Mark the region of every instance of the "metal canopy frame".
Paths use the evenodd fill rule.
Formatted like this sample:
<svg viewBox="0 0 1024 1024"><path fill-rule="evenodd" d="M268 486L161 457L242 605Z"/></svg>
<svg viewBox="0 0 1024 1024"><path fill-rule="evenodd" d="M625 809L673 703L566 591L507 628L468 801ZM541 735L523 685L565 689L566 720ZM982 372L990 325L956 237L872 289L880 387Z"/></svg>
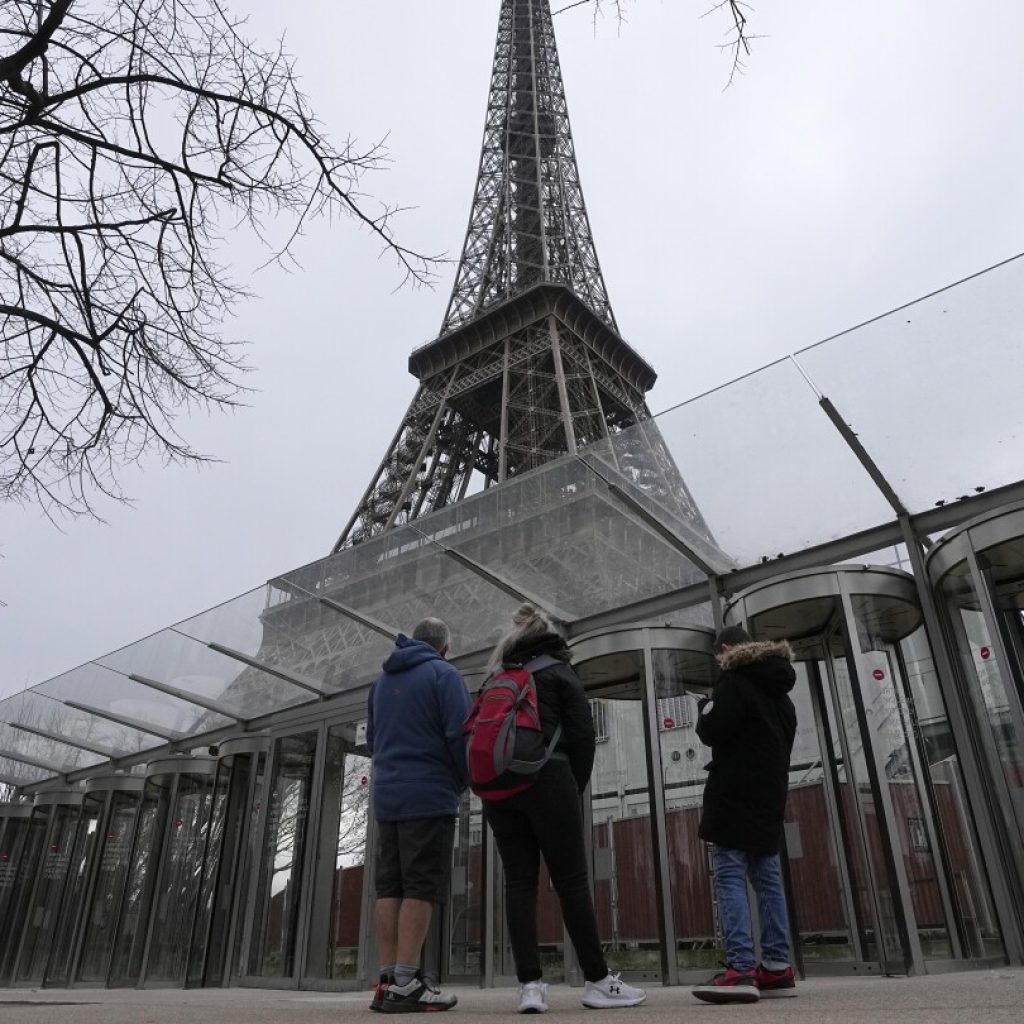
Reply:
<svg viewBox="0 0 1024 1024"><path fill-rule="evenodd" d="M206 644L210 649L234 659L244 664L273 676L285 682L314 694L320 698L324 698L333 693L330 689L317 681L282 668L265 663L253 657L213 641Z"/></svg>
<svg viewBox="0 0 1024 1024"><path fill-rule="evenodd" d="M127 751L120 750L80 739L74 739L62 734L17 722L6 723L11 728L46 739L73 747L116 761L127 755Z"/></svg>
<svg viewBox="0 0 1024 1024"><path fill-rule="evenodd" d="M162 727L85 703L68 699L60 702L71 708L109 721L155 737L170 741L179 741L185 738L185 734L180 732Z"/></svg>
<svg viewBox="0 0 1024 1024"><path fill-rule="evenodd" d="M65 777L75 770L74 766L58 766L46 761L23 754L11 752L0 747L0 759L21 763L45 771L51 772L56 776Z"/></svg>
<svg viewBox="0 0 1024 1024"><path fill-rule="evenodd" d="M168 695L185 702L212 712L241 724L245 724L246 720L221 702L186 691L173 685L161 682L137 673L129 673L126 678L143 686Z"/></svg>

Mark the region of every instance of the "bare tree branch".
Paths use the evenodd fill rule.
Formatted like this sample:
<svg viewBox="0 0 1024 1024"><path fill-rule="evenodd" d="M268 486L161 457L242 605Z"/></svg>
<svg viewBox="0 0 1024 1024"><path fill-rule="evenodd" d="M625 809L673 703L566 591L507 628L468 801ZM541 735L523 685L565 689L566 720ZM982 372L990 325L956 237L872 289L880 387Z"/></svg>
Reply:
<svg viewBox="0 0 1024 1024"><path fill-rule="evenodd" d="M754 9L742 0L711 0L712 5L700 18L725 12L729 17L730 27L727 31L725 43L720 44L720 48L731 56L731 67L725 88L731 86L737 76L744 73L746 66L744 59L750 55L752 40L762 37L753 34L749 31L747 15ZM626 8L631 0L570 0L554 11L555 15L583 6L593 5L595 21L606 10L610 11L621 26L626 20Z"/></svg>
<svg viewBox="0 0 1024 1024"><path fill-rule="evenodd" d="M431 281L438 259L404 247L391 231L395 208L374 204L360 192L360 179L387 162L382 144L360 147L350 138L337 147L328 142L297 82L292 59L282 49L262 50L244 36L244 23L230 17L223 0L5 0L0 7L0 500L37 501L49 512L90 513L97 493L123 498L117 482L120 467L153 451L171 460L202 460L177 431L176 424L194 408L231 406L239 400L245 367L240 344L222 337L221 326L245 291L216 259L225 229L247 228L267 247L268 260L284 259L310 217L344 214L365 230L396 260L405 281ZM291 219L287 241L274 246L268 231L282 213Z"/></svg>

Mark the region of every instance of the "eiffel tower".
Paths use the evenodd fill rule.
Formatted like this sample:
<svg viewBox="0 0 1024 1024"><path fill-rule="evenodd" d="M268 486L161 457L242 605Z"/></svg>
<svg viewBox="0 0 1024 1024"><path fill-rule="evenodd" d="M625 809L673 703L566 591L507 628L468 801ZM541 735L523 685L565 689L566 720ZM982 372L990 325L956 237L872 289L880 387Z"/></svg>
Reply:
<svg viewBox="0 0 1024 1024"><path fill-rule="evenodd" d="M356 545L601 440L610 443L627 428L652 419L644 398L657 379L654 371L620 335L604 283L580 185L549 0L502 0L479 170L466 240L439 338L411 353L408 369L421 383L381 464L332 551ZM633 478L647 477L647 490L704 538L711 537L653 423L634 452Z"/></svg>

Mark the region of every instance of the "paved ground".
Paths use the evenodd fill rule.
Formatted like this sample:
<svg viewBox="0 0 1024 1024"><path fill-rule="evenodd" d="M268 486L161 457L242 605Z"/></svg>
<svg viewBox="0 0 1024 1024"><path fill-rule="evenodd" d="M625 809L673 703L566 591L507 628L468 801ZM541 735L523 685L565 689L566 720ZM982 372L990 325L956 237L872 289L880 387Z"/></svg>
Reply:
<svg viewBox="0 0 1024 1024"><path fill-rule="evenodd" d="M965 972L910 979L859 978L814 980L801 984L797 999L776 999L749 1006L710 1006L696 1001L685 988L651 988L646 1006L613 1013L619 1024L706 1024L756 1020L772 1024L1022 1024L1024 1020L1024 969L1010 968L993 971ZM0 990L0 1024L275 1024L335 1024L339 1021L379 1022L382 1018L368 1014L368 994L325 994L243 989L197 991ZM515 995L511 990L456 989L460 1004L445 1021L524 1020L514 1014ZM581 1008L578 990L558 985L550 989L551 1019L581 1020L603 1012Z"/></svg>

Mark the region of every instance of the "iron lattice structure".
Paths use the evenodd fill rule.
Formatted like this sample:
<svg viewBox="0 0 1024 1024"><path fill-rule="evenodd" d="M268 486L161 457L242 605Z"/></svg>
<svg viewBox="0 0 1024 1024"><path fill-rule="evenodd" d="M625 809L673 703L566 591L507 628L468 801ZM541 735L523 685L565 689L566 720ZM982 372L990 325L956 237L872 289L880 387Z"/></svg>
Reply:
<svg viewBox="0 0 1024 1024"><path fill-rule="evenodd" d="M573 291L609 326L616 327L598 260L580 183L550 9L549 0L503 0L500 18L478 178L466 240L441 335L465 324L489 308L541 282L559 282Z"/></svg>
<svg viewBox="0 0 1024 1024"><path fill-rule="evenodd" d="M479 172L465 244L440 337L412 353L408 367L421 383L382 463L333 550L358 544L577 449L618 435L626 428L651 418L644 396L657 379L654 370L619 336L593 242L579 178L548 0L502 0ZM647 492L706 534L706 529L655 427L637 441L650 464L653 438L656 485L647 485Z"/></svg>

